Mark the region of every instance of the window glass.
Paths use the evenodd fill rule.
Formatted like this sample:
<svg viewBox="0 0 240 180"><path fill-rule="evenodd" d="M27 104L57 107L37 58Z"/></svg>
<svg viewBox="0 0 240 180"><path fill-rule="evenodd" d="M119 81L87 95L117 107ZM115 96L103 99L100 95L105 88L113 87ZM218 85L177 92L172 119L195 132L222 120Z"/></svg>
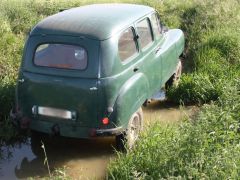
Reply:
<svg viewBox="0 0 240 180"><path fill-rule="evenodd" d="M51 67L55 68L70 69L75 69L82 70L86 68L87 66L87 53L85 49L81 47L72 45L58 44L42 44L37 47L34 58L34 64L38 66Z"/></svg>
<svg viewBox="0 0 240 180"><path fill-rule="evenodd" d="M151 18L152 26L154 33L156 37L156 38L160 37L161 33L160 23L158 18L156 14L154 14L156 13L152 14Z"/></svg>
<svg viewBox="0 0 240 180"><path fill-rule="evenodd" d="M136 54L137 52L136 44L134 38L134 36L132 28L129 28L123 32L122 33L120 36L118 43L118 47L120 59L123 61Z"/></svg>
<svg viewBox="0 0 240 180"><path fill-rule="evenodd" d="M153 41L150 28L149 23L150 22L146 19L143 20L138 23L137 24L137 31L138 33L141 46L143 48L147 46Z"/></svg>

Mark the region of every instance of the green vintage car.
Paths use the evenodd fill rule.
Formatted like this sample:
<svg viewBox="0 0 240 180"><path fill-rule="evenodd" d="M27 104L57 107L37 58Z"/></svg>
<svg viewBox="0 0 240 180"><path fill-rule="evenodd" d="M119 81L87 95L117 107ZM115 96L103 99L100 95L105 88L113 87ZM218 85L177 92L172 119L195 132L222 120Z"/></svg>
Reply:
<svg viewBox="0 0 240 180"><path fill-rule="evenodd" d="M22 62L20 69L16 94L16 106L12 112L12 118L23 128L29 128L34 131L74 138L88 138L100 136L116 136L117 144L127 142L128 146L132 147L143 125L143 115L141 106L158 93L162 87L176 83L181 73L181 62L179 58L184 49L184 33L178 29L172 29L168 30L161 25L158 13L153 8L141 5L125 4L94 4L66 10L46 18L36 25L30 33L25 46Z"/></svg>

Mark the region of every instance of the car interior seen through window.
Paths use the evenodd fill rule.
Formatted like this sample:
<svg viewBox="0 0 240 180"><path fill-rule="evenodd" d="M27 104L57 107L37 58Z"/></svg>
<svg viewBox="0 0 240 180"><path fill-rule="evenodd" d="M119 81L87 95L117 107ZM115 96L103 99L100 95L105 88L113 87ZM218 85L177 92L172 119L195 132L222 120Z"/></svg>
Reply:
<svg viewBox="0 0 240 180"><path fill-rule="evenodd" d="M152 41L153 41L151 32L149 24L149 20L147 18L137 23L137 30L139 37L140 45L142 49L146 47L152 43Z"/></svg>
<svg viewBox="0 0 240 180"><path fill-rule="evenodd" d="M42 44L37 47L34 58L34 64L38 66L51 67L53 68L70 69L84 70L87 66L87 53L85 49L81 47L72 45L58 44Z"/></svg>
<svg viewBox="0 0 240 180"><path fill-rule="evenodd" d="M120 36L118 43L118 48L119 54L121 61L123 61L129 58L137 53L136 42L135 44L134 36L132 28L129 28L123 32L122 33Z"/></svg>

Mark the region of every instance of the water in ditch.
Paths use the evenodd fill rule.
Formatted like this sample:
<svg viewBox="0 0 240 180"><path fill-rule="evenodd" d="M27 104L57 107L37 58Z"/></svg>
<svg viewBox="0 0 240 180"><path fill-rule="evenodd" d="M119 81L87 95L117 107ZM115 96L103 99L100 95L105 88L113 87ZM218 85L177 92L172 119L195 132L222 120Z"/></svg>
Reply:
<svg viewBox="0 0 240 180"><path fill-rule="evenodd" d="M110 160L115 157L115 139L110 137L111 138L99 138L88 140L83 140L64 138L57 139L57 142L49 144L45 144L50 170L54 170L56 168L65 169L64 172L73 179L105 179L106 168ZM23 143L17 143L0 148L3 158L0 162L0 179L6 180L25 179L32 177L36 178L49 176L47 167L44 163L44 158L42 157L35 156L32 150L30 143L31 139L29 138ZM145 124L146 126L154 122L159 121L163 123L178 123L184 116L188 116L192 114L196 111L196 107L192 106L181 108L164 103L156 102L152 102L147 107L143 108Z"/></svg>

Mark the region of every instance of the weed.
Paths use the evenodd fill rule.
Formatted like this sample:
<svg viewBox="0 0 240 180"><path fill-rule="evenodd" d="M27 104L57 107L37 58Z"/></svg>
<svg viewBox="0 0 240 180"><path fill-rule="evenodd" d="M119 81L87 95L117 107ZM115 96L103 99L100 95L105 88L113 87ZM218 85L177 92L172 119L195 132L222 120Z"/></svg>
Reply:
<svg viewBox="0 0 240 180"><path fill-rule="evenodd" d="M42 140L41 143L42 144L41 147L43 150L45 158L44 159L44 165L46 165L48 169L49 177L50 179L52 176L52 174L51 173L49 164L47 155L44 143L43 142Z"/></svg>

